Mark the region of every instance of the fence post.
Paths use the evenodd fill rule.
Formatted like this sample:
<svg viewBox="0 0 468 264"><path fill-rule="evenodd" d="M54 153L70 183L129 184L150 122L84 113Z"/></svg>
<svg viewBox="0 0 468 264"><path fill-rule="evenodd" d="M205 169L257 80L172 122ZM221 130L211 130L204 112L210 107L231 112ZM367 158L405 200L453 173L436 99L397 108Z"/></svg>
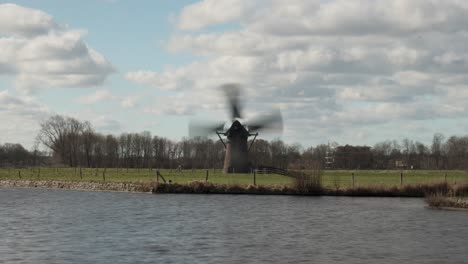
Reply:
<svg viewBox="0 0 468 264"><path fill-rule="evenodd" d="M444 175L445 181L446 184L447 182L447 175L446 171Z"/></svg>
<svg viewBox="0 0 468 264"><path fill-rule="evenodd" d="M209 170L206 170L206 174L205 183L208 182L209 172Z"/></svg>
<svg viewBox="0 0 468 264"><path fill-rule="evenodd" d="M159 181L159 177L164 181L162 182L166 183L166 181L164 177L162 177L164 176L160 174L159 170L157 171L158 177L158 183Z"/></svg>
<svg viewBox="0 0 468 264"><path fill-rule="evenodd" d="M403 183L403 172L401 172L400 175L400 185L404 184Z"/></svg>
<svg viewBox="0 0 468 264"><path fill-rule="evenodd" d="M19 169L18 171L18 175L20 179L22 179L21 175L21 171Z"/></svg>
<svg viewBox="0 0 468 264"><path fill-rule="evenodd" d="M83 179L82 174L82 168L80 166L80 179L82 180Z"/></svg>
<svg viewBox="0 0 468 264"><path fill-rule="evenodd" d="M355 176L353 171L352 176L352 186L354 189L355 185Z"/></svg>
<svg viewBox="0 0 468 264"><path fill-rule="evenodd" d="M253 170L253 180L255 186L256 184L256 170Z"/></svg>

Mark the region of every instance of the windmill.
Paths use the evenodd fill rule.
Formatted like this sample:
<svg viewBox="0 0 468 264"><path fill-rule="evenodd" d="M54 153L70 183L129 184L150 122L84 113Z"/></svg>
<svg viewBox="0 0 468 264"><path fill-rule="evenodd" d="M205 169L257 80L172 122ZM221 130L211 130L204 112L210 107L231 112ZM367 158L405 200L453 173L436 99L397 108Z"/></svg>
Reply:
<svg viewBox="0 0 468 264"><path fill-rule="evenodd" d="M221 86L226 96L230 112L230 118L229 123L225 122L212 125L207 125L197 124L193 122L189 125L189 134L191 137L195 135L208 136L216 133L223 144L225 148L225 154L223 170L226 173L246 173L250 171L251 167L248 156L251 147L258 135L258 131L273 130L283 130L282 117L279 110L274 111L269 114L261 116L253 120L249 121L243 119L241 103L243 99L241 96L241 90L239 86L235 84L226 84ZM248 146L248 139L253 136L254 138Z"/></svg>

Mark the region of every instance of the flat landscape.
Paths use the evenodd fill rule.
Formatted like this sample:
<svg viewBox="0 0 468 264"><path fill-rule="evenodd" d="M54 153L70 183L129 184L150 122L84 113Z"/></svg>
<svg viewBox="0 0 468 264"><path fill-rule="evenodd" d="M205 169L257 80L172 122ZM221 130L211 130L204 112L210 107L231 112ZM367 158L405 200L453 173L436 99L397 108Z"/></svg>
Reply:
<svg viewBox="0 0 468 264"><path fill-rule="evenodd" d="M449 183L468 183L468 171L461 170L361 170L322 170L322 182L325 187L353 187L353 173L354 175L354 186L397 186L401 184L402 179L404 184L426 184L446 181ZM156 173L155 169L97 168L63 168L33 167L31 168L0 168L0 180L42 180L102 182L148 182L157 181ZM244 185L253 184L254 180L254 174L225 174L220 170L182 170L180 171L167 169L158 170L167 182L178 183L185 183L195 181L206 181L206 176L208 171L208 182L232 185L237 184ZM255 180L257 185L289 185L293 184L293 178L276 174L262 174L256 173ZM162 177L158 180L163 182ZM304 173L309 173L306 169Z"/></svg>

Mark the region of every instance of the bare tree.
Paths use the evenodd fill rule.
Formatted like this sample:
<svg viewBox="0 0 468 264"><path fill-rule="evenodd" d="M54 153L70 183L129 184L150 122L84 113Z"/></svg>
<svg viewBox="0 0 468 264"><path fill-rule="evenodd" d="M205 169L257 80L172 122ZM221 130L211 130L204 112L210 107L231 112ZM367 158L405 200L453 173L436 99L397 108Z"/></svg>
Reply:
<svg viewBox="0 0 468 264"><path fill-rule="evenodd" d="M435 168L440 169L442 166L441 162L442 148L444 137L441 133L435 133L433 137L431 149L432 155L434 157L435 161Z"/></svg>
<svg viewBox="0 0 468 264"><path fill-rule="evenodd" d="M81 140L82 144L83 153L85 164L88 168L92 166L92 153L93 145L95 144L96 140L96 134L91 125L87 120L83 124L83 128Z"/></svg>
<svg viewBox="0 0 468 264"><path fill-rule="evenodd" d="M69 127L68 128L66 120L63 116L55 115L40 124L40 130L37 139L44 145L49 148L54 152L60 156L62 162L67 162L68 152L68 141L67 135Z"/></svg>

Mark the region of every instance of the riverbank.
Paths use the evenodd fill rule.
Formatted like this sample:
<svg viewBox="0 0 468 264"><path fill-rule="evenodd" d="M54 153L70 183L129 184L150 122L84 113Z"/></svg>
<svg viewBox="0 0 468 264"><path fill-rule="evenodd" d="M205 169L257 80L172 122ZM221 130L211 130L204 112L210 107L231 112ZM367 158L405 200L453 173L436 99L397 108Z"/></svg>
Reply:
<svg viewBox="0 0 468 264"><path fill-rule="evenodd" d="M292 186L270 186L248 185L244 186L238 185L233 185L217 184L202 182L192 182L185 184L156 184L153 193L193 193L216 194L243 194L266 195L281 195L324 196L345 196L368 197L419 197L421 198L434 193L453 193L466 192L468 189L468 185L460 185L443 183L423 184L395 186L363 186L340 188L315 187L307 188L299 188Z"/></svg>
<svg viewBox="0 0 468 264"><path fill-rule="evenodd" d="M151 183L147 182L143 183L127 182L108 182L74 181L53 181L31 180L0 180L0 187L13 188L35 188L58 189L80 190L99 191L109 191L132 192L151 192L155 186Z"/></svg>
<svg viewBox="0 0 468 264"><path fill-rule="evenodd" d="M408 170L409 171L391 170L321 170L321 186L328 188L350 188L354 186L374 186L378 185L393 186L436 183L443 182L454 184L468 183L468 171ZM96 182L152 182L157 181L156 170L147 168L136 169L128 168L65 168L43 167L17 168L5 168L0 168L0 180L65 181ZM276 185L294 185L294 178L276 174L266 174L258 173L254 176L253 174L226 174L219 170L187 170L181 170L159 169L160 174L169 182L183 184L195 181L210 182L215 184L242 185L256 184L265 186ZM312 170L305 170L304 175L313 174ZM160 182L164 181L160 178Z"/></svg>
<svg viewBox="0 0 468 264"><path fill-rule="evenodd" d="M281 186L277 185L268 186L252 185L230 185L196 181L183 184L177 183L131 182L108 182L76 181L52 181L30 180L0 180L0 187L21 188L38 188L61 189L101 191L143 192L162 193L179 193L202 194L240 194L263 195L294 195L327 196L348 196L371 197L425 197L431 194L449 194L468 193L468 185L461 185L442 183L425 184L394 186L362 186L342 188L327 188L323 187L319 188L315 187L311 188L300 188L285 185Z"/></svg>

